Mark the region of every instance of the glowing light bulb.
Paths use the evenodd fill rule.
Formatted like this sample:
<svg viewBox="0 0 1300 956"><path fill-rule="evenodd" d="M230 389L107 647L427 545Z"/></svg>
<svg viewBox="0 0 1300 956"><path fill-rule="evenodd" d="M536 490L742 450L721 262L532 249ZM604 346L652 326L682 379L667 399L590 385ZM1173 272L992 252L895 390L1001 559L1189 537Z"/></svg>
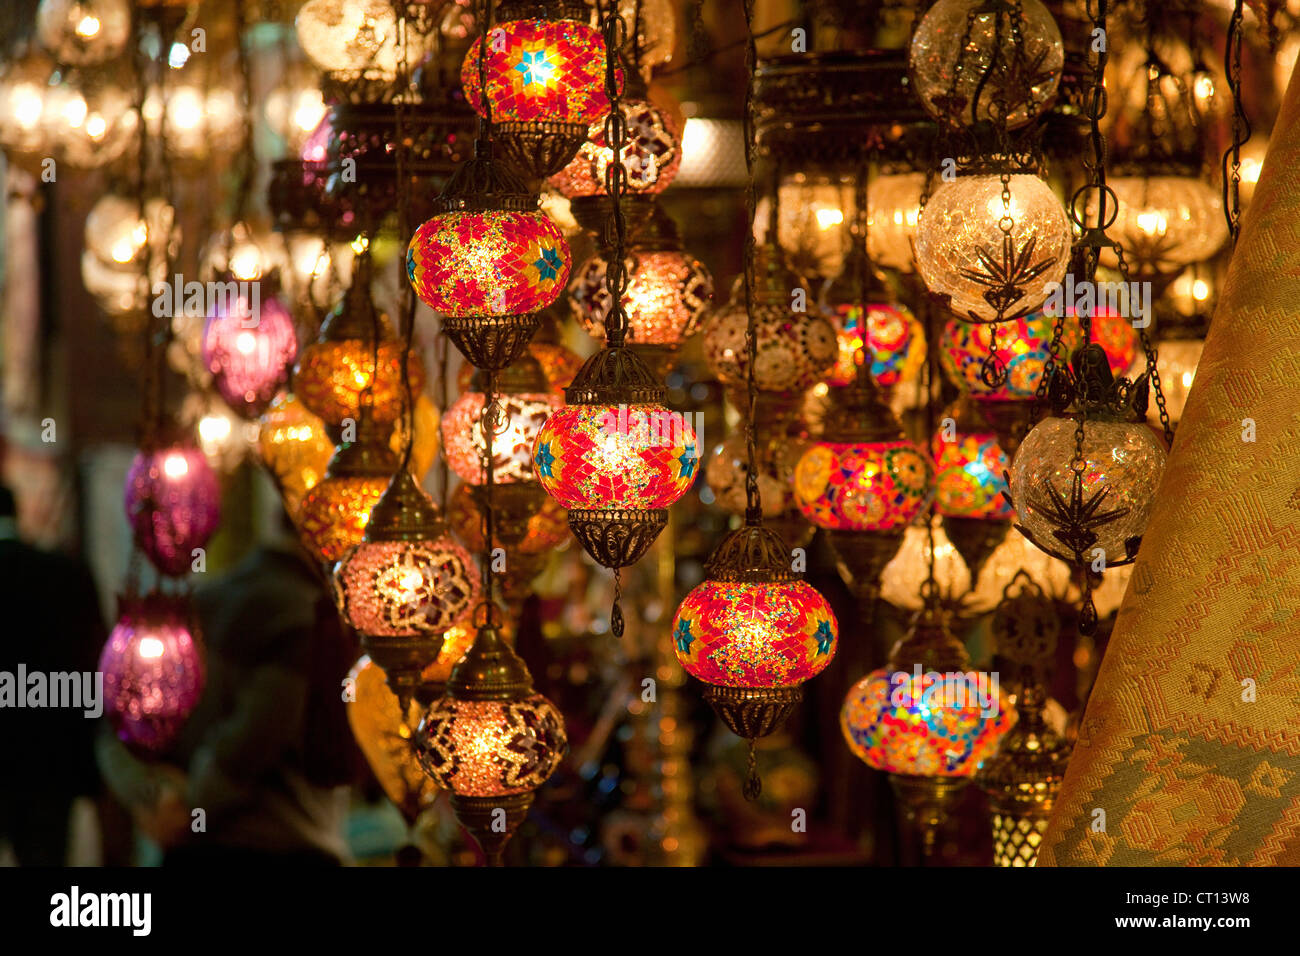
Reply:
<svg viewBox="0 0 1300 956"><path fill-rule="evenodd" d="M223 443L231 435L231 423L229 419L220 415L206 415L198 422L198 429L201 440L206 445Z"/></svg>
<svg viewBox="0 0 1300 956"><path fill-rule="evenodd" d="M259 250L251 245L245 245L232 252L229 263L232 274L240 281L251 281L260 277L262 273L261 259Z"/></svg>
<svg viewBox="0 0 1300 956"><path fill-rule="evenodd" d="M167 456L164 460L164 472L168 478L177 479L185 476L188 472L188 463L186 457L181 454L174 454Z"/></svg>
<svg viewBox="0 0 1300 956"><path fill-rule="evenodd" d="M85 98L78 94L68 99L64 105L62 111L63 118L71 128L77 129L81 127L85 120L88 110Z"/></svg>
<svg viewBox="0 0 1300 956"><path fill-rule="evenodd" d="M183 88L173 93L167 111L173 124L178 130L189 131L199 127L203 119L203 106L199 92L191 88Z"/></svg>
<svg viewBox="0 0 1300 956"><path fill-rule="evenodd" d="M102 115L96 113L88 117L86 121L85 128L87 133L92 139L97 140L102 139L107 130L107 124Z"/></svg>
<svg viewBox="0 0 1300 956"><path fill-rule="evenodd" d="M1205 301L1209 296L1210 292L1208 284L1202 279L1196 279L1193 284L1192 289L1192 294L1195 299L1199 301Z"/></svg>
<svg viewBox="0 0 1300 956"><path fill-rule="evenodd" d="M1195 374L1195 370L1182 372L1181 381L1184 388L1190 388L1190 387L1194 380Z"/></svg>
<svg viewBox="0 0 1300 956"><path fill-rule="evenodd" d="M130 240L124 238L116 241L112 247L112 256L115 262L124 264L130 262L134 255L136 250Z"/></svg>
<svg viewBox="0 0 1300 956"><path fill-rule="evenodd" d="M180 69L188 62L190 55L189 47L181 43L173 43L168 53L168 64L173 69Z"/></svg>
<svg viewBox="0 0 1300 956"><path fill-rule="evenodd" d="M835 208L823 208L815 210L815 215L819 228L824 231L843 223L844 216L842 210Z"/></svg>
<svg viewBox="0 0 1300 956"><path fill-rule="evenodd" d="M164 652L164 645L162 641L155 637L144 637L139 641L138 652L139 656L144 659L156 659L161 657Z"/></svg>
<svg viewBox="0 0 1300 956"><path fill-rule="evenodd" d="M91 38L95 36L99 33L101 26L100 20L92 15L85 15L78 23L75 29L78 36L85 38Z"/></svg>
<svg viewBox="0 0 1300 956"><path fill-rule="evenodd" d="M20 84L13 90L12 97L14 104L14 114L20 126L26 129L31 129L39 123L43 109L43 99L38 89L33 84Z"/></svg>
<svg viewBox="0 0 1300 956"><path fill-rule="evenodd" d="M1140 229L1149 236L1164 234L1167 229L1167 221L1164 216L1157 212L1150 211L1141 213L1136 218Z"/></svg>

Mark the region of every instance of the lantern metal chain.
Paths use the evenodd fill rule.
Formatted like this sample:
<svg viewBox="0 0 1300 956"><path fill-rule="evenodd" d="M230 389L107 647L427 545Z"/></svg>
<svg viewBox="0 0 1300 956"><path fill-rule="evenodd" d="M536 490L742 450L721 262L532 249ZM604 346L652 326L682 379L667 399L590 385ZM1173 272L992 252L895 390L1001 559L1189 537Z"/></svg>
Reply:
<svg viewBox="0 0 1300 956"><path fill-rule="evenodd" d="M1243 104L1241 72L1242 58L1243 0L1236 0L1228 25L1224 66L1232 98L1231 143L1223 157L1223 201L1230 235L1234 247L1239 236L1241 215L1240 200L1241 162L1241 148L1253 133Z"/></svg>
<svg viewBox="0 0 1300 956"><path fill-rule="evenodd" d="M413 85L409 67L408 48L410 23L404 0L398 0L397 92L394 105L396 134L394 147L397 184L398 233L403 251L409 246L413 233L410 211L409 157L411 145L408 135L407 117L408 101L412 98ZM399 469L409 469L414 443L415 418L414 413L415 398L409 371L414 334L415 298L413 287L409 281L402 281L401 334L403 342L400 371L404 402L402 413L405 440Z"/></svg>
<svg viewBox="0 0 1300 956"><path fill-rule="evenodd" d="M754 303L755 262L756 242L754 235L756 204L756 136L754 93L757 52L756 40L753 28L754 0L744 0L744 11L747 39L745 62L746 70L746 84L743 119L745 144L745 160L748 179L746 193L747 228L745 237L743 287L746 316L746 367L747 410L745 431L747 452L746 493L746 521L753 524L762 520L762 509L758 475L757 435L756 431L757 395L755 368L757 361L757 345ZM768 235L768 242L779 247L778 234ZM779 184L773 191L772 201L775 208ZM774 208L772 228L776 229Z"/></svg>
<svg viewBox="0 0 1300 956"><path fill-rule="evenodd" d="M606 342L610 347L623 347L626 342L628 323L624 301L630 280L626 266L627 227L623 201L628 185L625 151L629 142L627 123L622 111L619 54L626 39L626 26L615 4L611 4L609 12L602 25L606 52L605 91L610 104L610 112L605 118L603 130L605 141L611 151L612 161L606 166L605 187L611 206L610 220L606 224L606 245L610 249L605 276L606 291L610 299L610 306L605 318Z"/></svg>

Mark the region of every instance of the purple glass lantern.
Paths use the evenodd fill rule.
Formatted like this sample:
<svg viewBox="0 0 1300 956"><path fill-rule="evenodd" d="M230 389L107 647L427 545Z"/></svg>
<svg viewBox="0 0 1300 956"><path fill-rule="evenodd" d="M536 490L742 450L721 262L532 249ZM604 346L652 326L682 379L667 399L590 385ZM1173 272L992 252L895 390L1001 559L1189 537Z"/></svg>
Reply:
<svg viewBox="0 0 1300 956"><path fill-rule="evenodd" d="M173 576L183 575L190 567L194 549L204 546L218 524L220 512L220 488L217 476L199 449L190 445L168 444L150 452L138 451L128 472L125 487L125 509L138 546L161 573Z"/></svg>
<svg viewBox="0 0 1300 956"><path fill-rule="evenodd" d="M297 339L292 316L274 296L263 301L244 295L237 295L218 301L207 319L202 346L203 363L212 374L219 392L232 409L250 419L262 413L286 380L297 351Z"/></svg>
<svg viewBox="0 0 1300 956"><path fill-rule="evenodd" d="M131 748L154 754L166 750L173 742L199 700L206 679L203 656L188 598L155 594L120 599L120 616L100 656L98 670L103 673L105 712L119 738Z"/></svg>

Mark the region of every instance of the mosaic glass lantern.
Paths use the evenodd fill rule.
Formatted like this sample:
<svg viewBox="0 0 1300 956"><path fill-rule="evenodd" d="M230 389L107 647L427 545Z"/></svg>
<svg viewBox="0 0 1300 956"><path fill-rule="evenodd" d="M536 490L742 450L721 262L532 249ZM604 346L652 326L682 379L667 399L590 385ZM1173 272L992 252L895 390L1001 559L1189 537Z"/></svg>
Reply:
<svg viewBox="0 0 1300 956"><path fill-rule="evenodd" d="M869 358L872 376L878 386L887 392L901 383L915 380L925 360L926 348L924 329L908 308L900 303L870 263L861 261L866 257L860 247L855 246L845 258L845 264L839 276L827 282L821 290L819 304L835 326L838 343L837 360L825 379L832 386L850 385L856 380L858 363ZM868 286L865 292L860 288L859 275L867 275ZM864 323L862 302L866 303Z"/></svg>
<svg viewBox="0 0 1300 956"><path fill-rule="evenodd" d="M254 304L247 296L235 296L232 303L222 299L208 316L203 336L202 359L224 400L235 410L248 417L255 417L263 411L286 380L297 350L297 340L292 315L274 296L256 304L257 312L253 311Z"/></svg>
<svg viewBox="0 0 1300 956"><path fill-rule="evenodd" d="M752 294L757 357L753 376L758 390L796 403L806 389L820 380L834 364L839 350L834 325L814 307L814 299L797 276L783 264L779 248L761 245L755 254L755 287ZM734 395L745 388L748 378L748 354L746 333L749 324L742 283L736 282L729 302L706 318L703 333L703 349L709 369ZM794 309L801 299L808 306L804 313Z"/></svg>
<svg viewBox="0 0 1300 956"><path fill-rule="evenodd" d="M435 216L417 230L407 253L407 274L419 298L444 317L443 330L474 367L499 371L522 353L539 322L537 313L555 301L563 290L572 265L568 244L554 222L537 207L536 197L491 159L486 145L480 141L476 158L460 166L435 203Z"/></svg>
<svg viewBox="0 0 1300 956"><path fill-rule="evenodd" d="M712 298L713 289L712 277L702 263L679 249L655 249L633 245L625 261L628 284L623 303L629 321L628 340L632 346L648 346L675 350L695 331ZM568 288L569 299L575 319L595 338L603 340L605 319L610 309L611 299L606 286L607 259L604 253L596 252L575 270Z"/></svg>
<svg viewBox="0 0 1300 956"><path fill-rule="evenodd" d="M128 471L125 486L125 510L137 544L160 574L182 576L190 569L195 549L203 547L217 527L220 516L221 490L218 478L201 450L193 444L167 444L137 452Z"/></svg>
<svg viewBox="0 0 1300 956"><path fill-rule="evenodd" d="M347 552L336 566L333 577L334 597L345 620L361 635L364 648L386 672L390 685L403 701L410 700L425 668L438 657L444 635L468 615L481 596L476 565L468 552L451 537L436 506L405 469L394 477L370 514L362 542Z"/></svg>
<svg viewBox="0 0 1300 956"><path fill-rule="evenodd" d="M356 424L355 440L341 444L330 461L324 477L304 495L296 516L299 531L305 546L323 562L332 564L342 558L348 549L361 543L370 514L399 468L399 460L385 441L383 430L377 427L364 407Z"/></svg>
<svg viewBox="0 0 1300 956"><path fill-rule="evenodd" d="M406 391L402 379L403 343L394 335L386 316L379 313L369 295L369 266L360 266L344 299L326 318L316 340L301 349L293 380L295 392L302 404L330 425L338 426L359 417L361 406L366 405L373 421L386 425L396 421L402 413ZM412 390L418 393L424 386L424 367L413 349L406 364ZM359 263L367 263L367 257L360 257Z"/></svg>
<svg viewBox="0 0 1300 956"><path fill-rule="evenodd" d="M120 598L118 619L101 654L96 671L103 674L104 712L119 739L131 748L149 755L164 753L173 744L202 694L205 678L203 652L189 598L154 594Z"/></svg>
<svg viewBox="0 0 1300 956"><path fill-rule="evenodd" d="M755 519L728 535L706 563L706 578L689 593L678 609L671 628L674 651L684 670L706 684L705 697L731 731L750 741L750 766L745 788L747 798L756 799L761 785L755 769L754 740L780 729L802 696L801 685L825 669L836 653L839 625L828 603L819 592L792 572L788 549L775 532L765 528Z"/></svg>
<svg viewBox="0 0 1300 956"><path fill-rule="evenodd" d="M999 172L979 172L960 176L937 186L918 222L915 243L916 266L930 292L949 296L952 314L967 322L999 322L1028 313L1042 304L1048 295L1047 286L1062 281L1067 270L1072 237L1069 219L1060 201L1041 177L1020 171L1008 176L1009 203L1003 196L1003 184Z"/></svg>
<svg viewBox="0 0 1300 956"><path fill-rule="evenodd" d="M915 91L930 115L950 125L971 126L979 122L990 122L1012 128L1023 126L1041 113L1054 98L1064 67L1064 48L1061 33L1048 9L1038 0L1018 0L1013 4L991 4L981 0L940 0L931 7L916 27L910 46L909 67Z"/></svg>
<svg viewBox="0 0 1300 956"><path fill-rule="evenodd" d="M510 555L502 578L502 596L516 617L525 600L533 593L532 582L543 569L552 553L566 544L570 538L566 511L534 482L494 486L492 501L494 520L494 541ZM487 500L483 487L462 483L453 492L448 508L448 519L457 536L476 554L486 549L483 524Z"/></svg>
<svg viewBox="0 0 1300 956"><path fill-rule="evenodd" d="M495 134L506 162L528 178L541 179L559 172L570 162L587 137L589 128L610 110L604 87L607 52L600 32L588 25L589 9L578 0L535 0L513 3L508 0L497 8L497 21L485 42L473 41L462 66L461 81L467 101L483 116L489 107ZM486 104L480 72L486 85ZM479 68L486 46L486 62Z"/></svg>
<svg viewBox="0 0 1300 956"><path fill-rule="evenodd" d="M634 98L629 90L624 90L625 100L620 101L620 109L627 127L628 142L622 152L621 160L628 172L626 188L630 194L659 194L670 185L681 163L681 133L672 117L643 97ZM590 126L587 138L571 162L548 182L571 200L605 195L606 172L613 159L613 150L606 144L603 118Z"/></svg>
<svg viewBox="0 0 1300 956"><path fill-rule="evenodd" d="M491 864L500 865L505 844L522 821L534 799L534 793L553 773L569 748L562 716L552 703L535 691L526 665L492 626L481 626L471 648L452 670L445 695L428 707L417 731L417 755L423 769L439 786L451 792L451 802L458 819L475 836Z"/></svg>
<svg viewBox="0 0 1300 956"><path fill-rule="evenodd" d="M942 518L946 534L961 555L972 579L972 587L976 586L985 563L1007 535L1013 513L1004 493L1006 486L1004 476L1010 468L1011 458L1001 447L998 437L985 422L972 401L966 398L947 410L932 439L931 450L935 469L933 509Z"/></svg>

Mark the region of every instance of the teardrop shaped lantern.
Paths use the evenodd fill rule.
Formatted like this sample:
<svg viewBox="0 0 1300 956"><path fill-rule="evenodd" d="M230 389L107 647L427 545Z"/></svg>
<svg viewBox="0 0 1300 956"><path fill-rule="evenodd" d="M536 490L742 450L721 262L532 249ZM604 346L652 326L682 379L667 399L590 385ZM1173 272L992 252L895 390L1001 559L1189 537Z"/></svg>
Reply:
<svg viewBox="0 0 1300 956"><path fill-rule="evenodd" d="M137 544L149 560L164 575L179 576L189 571L194 549L203 547L216 528L220 517L221 489L217 476L201 450L189 442L164 442L138 452L127 473L124 506Z"/></svg>

